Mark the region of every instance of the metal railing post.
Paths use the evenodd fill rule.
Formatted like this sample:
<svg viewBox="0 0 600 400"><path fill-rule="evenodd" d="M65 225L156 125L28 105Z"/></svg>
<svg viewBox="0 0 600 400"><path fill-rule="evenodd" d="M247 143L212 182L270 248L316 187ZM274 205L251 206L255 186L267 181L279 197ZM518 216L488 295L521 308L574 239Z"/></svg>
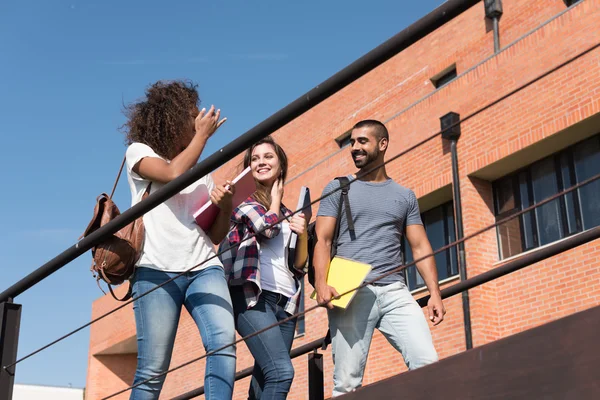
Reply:
<svg viewBox="0 0 600 400"><path fill-rule="evenodd" d="M308 355L308 372L309 396L309 400L324 400L324 385L323 362L323 355L319 353L316 350Z"/></svg>
<svg viewBox="0 0 600 400"><path fill-rule="evenodd" d="M16 361L18 344L21 310L22 305L12 303L12 298L7 301L0 304L0 399L7 400L12 400L13 388L14 382L15 366L9 368L5 368L6 365L10 365Z"/></svg>
<svg viewBox="0 0 600 400"><path fill-rule="evenodd" d="M450 140L452 172L453 202L455 217L456 240L462 240L464 236L462 206L460 188L458 153L457 152L457 143L461 135L460 117L459 113L451 112L440 118L443 139ZM463 317L465 336L465 343L467 351L473 347L471 321L470 302L468 290L462 292ZM467 279L466 255L464 241L458 244L458 265L461 282Z"/></svg>

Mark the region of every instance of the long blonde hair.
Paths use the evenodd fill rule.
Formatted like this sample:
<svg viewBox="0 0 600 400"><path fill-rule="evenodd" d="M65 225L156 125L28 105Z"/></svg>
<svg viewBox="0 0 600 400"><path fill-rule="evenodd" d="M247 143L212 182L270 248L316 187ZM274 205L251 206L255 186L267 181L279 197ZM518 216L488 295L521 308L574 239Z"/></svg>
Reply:
<svg viewBox="0 0 600 400"><path fill-rule="evenodd" d="M276 143L271 136L267 136L267 137L259 141L247 150L244 157L243 165L245 169L251 164L252 156L254 148L262 144L270 144L274 149L280 165L280 178L285 182L288 170L288 163L287 156L283 148ZM263 184L257 181L256 182L257 189L252 198L262 205L268 210L271 205L271 195L270 190Z"/></svg>

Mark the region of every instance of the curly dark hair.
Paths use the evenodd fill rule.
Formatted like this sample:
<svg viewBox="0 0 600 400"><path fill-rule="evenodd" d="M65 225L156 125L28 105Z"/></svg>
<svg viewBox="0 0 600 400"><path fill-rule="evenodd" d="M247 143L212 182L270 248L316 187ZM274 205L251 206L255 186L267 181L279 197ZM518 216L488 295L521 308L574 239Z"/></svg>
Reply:
<svg viewBox="0 0 600 400"><path fill-rule="evenodd" d="M188 81L176 80L178 81L159 81L151 85L146 89L144 98L125 107L124 113L128 120L121 128L126 137L127 145L136 142L143 143L151 147L157 154L170 160L180 153L181 135L191 128L191 124L196 115L200 101L196 85Z"/></svg>

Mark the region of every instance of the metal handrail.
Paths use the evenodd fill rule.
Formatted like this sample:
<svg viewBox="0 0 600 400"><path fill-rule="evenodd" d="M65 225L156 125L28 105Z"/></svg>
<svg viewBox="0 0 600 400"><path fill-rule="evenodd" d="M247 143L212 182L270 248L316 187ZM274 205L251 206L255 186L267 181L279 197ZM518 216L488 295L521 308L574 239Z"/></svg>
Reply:
<svg viewBox="0 0 600 400"><path fill-rule="evenodd" d="M449 0L436 9L332 76L269 117L174 180L165 185L142 201L124 212L116 218L92 233L16 283L12 285L0 294L0 304L21 294L106 239L119 230L170 198L193 183L212 172L244 151L256 142L274 132L369 72L482 0Z"/></svg>
<svg viewBox="0 0 600 400"><path fill-rule="evenodd" d="M555 243L523 255L514 260L502 265L441 290L442 299L448 298L479 286L554 256L563 252L600 238L600 226L598 226ZM293 359L299 356L309 353L322 347L326 337L323 337L292 350L289 355ZM187 400L204 394L204 386L198 388L178 396L172 400ZM236 381L251 375L253 368L251 367L238 372L235 379ZM430 296L426 295L416 301L422 307L426 307Z"/></svg>

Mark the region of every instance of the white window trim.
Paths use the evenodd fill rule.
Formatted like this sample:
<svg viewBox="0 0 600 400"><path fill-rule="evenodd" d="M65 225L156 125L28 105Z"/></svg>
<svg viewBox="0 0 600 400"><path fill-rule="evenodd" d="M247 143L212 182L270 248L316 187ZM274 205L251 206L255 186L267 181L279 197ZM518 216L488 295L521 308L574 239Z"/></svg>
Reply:
<svg viewBox="0 0 600 400"><path fill-rule="evenodd" d="M511 261L513 261L519 258L529 254L534 253L543 249L550 246L554 245L571 238L576 237L590 230L588 229L555 241L546 244L526 251L517 254L497 261L492 264L492 266L499 266Z"/></svg>
<svg viewBox="0 0 600 400"><path fill-rule="evenodd" d="M460 279L460 275L458 274L453 276L452 276L439 281L439 285L441 286L449 282ZM423 287L410 291L411 294L415 295L420 294L425 292L429 292L427 286L423 286Z"/></svg>

